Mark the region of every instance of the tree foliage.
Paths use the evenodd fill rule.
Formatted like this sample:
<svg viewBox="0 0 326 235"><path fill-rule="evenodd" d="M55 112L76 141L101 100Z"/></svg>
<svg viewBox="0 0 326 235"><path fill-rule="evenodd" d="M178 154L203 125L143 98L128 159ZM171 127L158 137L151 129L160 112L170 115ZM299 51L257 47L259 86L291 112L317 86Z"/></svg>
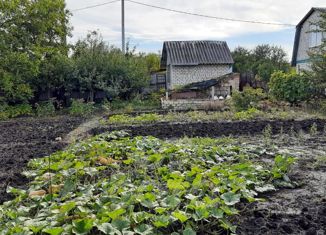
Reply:
<svg viewBox="0 0 326 235"><path fill-rule="evenodd" d="M309 78L305 75L298 74L293 71L289 73L285 73L281 71L276 71L278 72L273 73L269 85L271 95L278 100L284 101L292 103L297 103L301 101L304 101L310 98L312 93L312 84Z"/></svg>
<svg viewBox="0 0 326 235"><path fill-rule="evenodd" d="M86 39L79 40L74 47L71 59L74 66L73 74L69 76L71 80L67 84L66 90L90 91L90 100L92 100L93 94L96 90L104 91L110 96L118 96L122 98L129 98L136 93L141 91L141 89L147 85L149 77L146 61L144 56L140 54L134 54L134 52L129 52L126 56L118 49L105 43L100 35L96 32L93 32L87 35Z"/></svg>
<svg viewBox="0 0 326 235"><path fill-rule="evenodd" d="M266 83L268 82L273 72L279 70L284 71L288 71L290 67L287 61L286 56L286 52L280 47L276 46L272 46L265 44L256 46L253 50L249 50L245 48L241 47L237 47L232 53L235 64L234 63L234 68L235 72L244 73L251 73L254 77L258 76L260 79Z"/></svg>
<svg viewBox="0 0 326 235"><path fill-rule="evenodd" d="M97 90L103 92L108 96L118 96L122 98L129 98L143 89L147 84L150 72L159 68L159 57L155 54L136 54L135 49L130 50L128 45L127 53L123 54L121 50L107 44L96 31L87 35L85 39L80 40L74 45L68 45L66 39L70 34L69 20L70 14L65 8L65 0L3 0L0 4L0 101L9 104L25 103L38 96L46 94L49 99L53 93L61 97L63 93L68 96L73 92L85 92L88 96L88 100L92 101Z"/></svg>
<svg viewBox="0 0 326 235"><path fill-rule="evenodd" d="M33 96L33 92L37 89L39 85L44 84L42 80L47 78L39 76L42 65L47 64L47 61L54 55L67 53L66 38L70 31L68 24L69 17L69 13L65 8L65 4L64 0L3 0L0 4L0 66L0 86L6 102L25 102Z"/></svg>
<svg viewBox="0 0 326 235"><path fill-rule="evenodd" d="M156 53L150 53L146 55L145 54L145 58L147 66L149 72L153 72L159 70L160 68L160 54Z"/></svg>

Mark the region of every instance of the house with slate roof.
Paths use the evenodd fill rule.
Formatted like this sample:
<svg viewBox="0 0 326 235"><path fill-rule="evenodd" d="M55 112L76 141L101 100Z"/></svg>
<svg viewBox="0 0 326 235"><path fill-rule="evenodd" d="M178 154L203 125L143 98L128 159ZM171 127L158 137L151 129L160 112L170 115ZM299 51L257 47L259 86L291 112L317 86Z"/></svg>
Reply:
<svg viewBox="0 0 326 235"><path fill-rule="evenodd" d="M326 13L326 8L320 8L314 7L306 14L296 27L296 31L293 52L292 57L292 61L291 63L294 68L295 66L298 73L304 70L309 70L311 62L309 52L313 50L318 50L318 48L321 44L323 39L326 39L326 32L318 32L319 28L317 24L320 21L322 13Z"/></svg>
<svg viewBox="0 0 326 235"><path fill-rule="evenodd" d="M240 79L240 75L232 72L234 62L229 47L225 41L166 41L163 45L161 60L161 69L152 75L151 84L157 89L164 87L166 91L166 95L165 99L161 99L163 108L184 109L192 108L193 109L200 109L204 107L212 107L221 108L223 105L223 100L231 95L233 91L239 90Z"/></svg>
<svg viewBox="0 0 326 235"><path fill-rule="evenodd" d="M161 70L166 71L166 88L170 90L189 84L215 79L224 75L232 73L232 67L234 62L229 47L225 41L165 41L163 47L161 61Z"/></svg>

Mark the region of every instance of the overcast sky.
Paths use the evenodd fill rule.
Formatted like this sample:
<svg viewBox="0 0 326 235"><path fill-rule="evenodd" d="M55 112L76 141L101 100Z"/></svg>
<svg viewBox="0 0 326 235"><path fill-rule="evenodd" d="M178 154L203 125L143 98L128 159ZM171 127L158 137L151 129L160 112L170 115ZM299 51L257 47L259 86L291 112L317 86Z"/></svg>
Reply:
<svg viewBox="0 0 326 235"><path fill-rule="evenodd" d="M253 24L210 19L180 14L152 8L125 1L126 27L126 37L132 46L136 46L138 51L151 52L156 52L162 49L162 42L166 40L226 40L231 49L239 45L251 48L259 44L265 43L282 46L288 53L290 58L292 52L292 48L294 39L295 27ZM326 7L326 0L320 0L211 0L136 0L140 2L172 9L220 17L269 22L274 22L292 24L296 25L312 7ZM84 37L89 31L98 30L100 31L105 41L121 48L121 6L119 2L81 11L74 11L72 10L102 3L108 2L111 0L66 0L67 4L67 8L73 11L73 15L71 19L71 24L74 28L73 33L72 42Z"/></svg>

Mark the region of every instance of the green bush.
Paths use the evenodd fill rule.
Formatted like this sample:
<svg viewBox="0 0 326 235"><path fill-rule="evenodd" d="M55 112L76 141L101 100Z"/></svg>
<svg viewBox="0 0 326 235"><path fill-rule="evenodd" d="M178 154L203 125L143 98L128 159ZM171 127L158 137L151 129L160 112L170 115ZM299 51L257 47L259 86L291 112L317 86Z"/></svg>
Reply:
<svg viewBox="0 0 326 235"><path fill-rule="evenodd" d="M307 76L298 74L294 71L289 73L285 73L281 71L273 73L271 79L269 83L270 93L276 100L289 102L292 103L296 103L308 100L311 96L312 92L312 85Z"/></svg>
<svg viewBox="0 0 326 235"><path fill-rule="evenodd" d="M76 116L86 116L92 113L95 109L94 104L92 103L86 103L81 99L73 99L71 105L69 109L69 114Z"/></svg>
<svg viewBox="0 0 326 235"><path fill-rule="evenodd" d="M21 104L13 106L9 106L9 105L4 104L0 106L0 120L5 120L9 118L13 118L21 116L26 116L31 115L33 114L33 110L31 105L27 104Z"/></svg>
<svg viewBox="0 0 326 235"><path fill-rule="evenodd" d="M257 110L259 109L254 108L250 108L250 109L243 111L242 111L235 113L233 118L236 120L251 120L256 118L260 116L262 116L262 111Z"/></svg>
<svg viewBox="0 0 326 235"><path fill-rule="evenodd" d="M264 94L262 89L258 88L259 89L255 89L250 87L245 87L243 92L235 92L232 97L233 104L237 112L238 111L242 111L252 107L257 107L259 101L260 101L265 98L265 94Z"/></svg>
<svg viewBox="0 0 326 235"><path fill-rule="evenodd" d="M50 116L54 114L55 112L55 108L52 100L50 100L48 101L42 102L38 104L36 104L36 112L37 116Z"/></svg>

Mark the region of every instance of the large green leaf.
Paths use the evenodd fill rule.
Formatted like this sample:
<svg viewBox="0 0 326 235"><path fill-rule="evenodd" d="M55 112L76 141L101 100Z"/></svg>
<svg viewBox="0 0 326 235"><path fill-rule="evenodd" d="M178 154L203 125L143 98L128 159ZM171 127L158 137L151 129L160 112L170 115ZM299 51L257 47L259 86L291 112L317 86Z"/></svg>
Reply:
<svg viewBox="0 0 326 235"><path fill-rule="evenodd" d="M104 223L102 224L97 226L98 230L104 233L104 234L111 235L122 235L122 234L118 229L114 227L109 223Z"/></svg>
<svg viewBox="0 0 326 235"><path fill-rule="evenodd" d="M180 204L181 200L181 199L173 195L171 195L167 196L164 200L163 198L162 205L162 206L170 208L174 208L178 206Z"/></svg>
<svg viewBox="0 0 326 235"><path fill-rule="evenodd" d="M74 220L73 223L73 231L74 233L79 235L80 234L86 234L92 229L94 225L93 224L94 220L93 219L85 218L86 219L82 219Z"/></svg>
<svg viewBox="0 0 326 235"><path fill-rule="evenodd" d="M73 202L68 202L64 204L60 207L60 213L64 214L67 213L76 207L76 202L75 202L71 201Z"/></svg>
<svg viewBox="0 0 326 235"><path fill-rule="evenodd" d="M172 212L172 216L179 220L183 223L188 220L189 217L185 212L177 210L177 211Z"/></svg>
<svg viewBox="0 0 326 235"><path fill-rule="evenodd" d="M111 224L113 224L111 225L117 229L122 232L123 231L127 231L130 227L130 221L129 221L125 219L126 220L119 219L115 219L117 220L113 220Z"/></svg>
<svg viewBox="0 0 326 235"><path fill-rule="evenodd" d="M113 220L117 219L119 217L125 213L126 211L125 209L121 208L116 210L115 210L107 213L109 217Z"/></svg>
<svg viewBox="0 0 326 235"><path fill-rule="evenodd" d="M155 227L159 228L163 227L167 227L170 223L170 217L165 215L160 215L162 216L156 216L154 219L153 223Z"/></svg>
<svg viewBox="0 0 326 235"><path fill-rule="evenodd" d="M190 227L186 228L183 232L182 235L196 235L196 232L191 228Z"/></svg>
<svg viewBox="0 0 326 235"><path fill-rule="evenodd" d="M224 214L224 211L222 209L216 208L215 207L211 209L211 214L214 218L219 219L223 218Z"/></svg>
<svg viewBox="0 0 326 235"><path fill-rule="evenodd" d="M63 234L61 233L65 230L61 227L54 227L50 228L47 228L42 231L44 232L51 235L58 235Z"/></svg>
<svg viewBox="0 0 326 235"><path fill-rule="evenodd" d="M240 202L240 196L241 196L240 194L236 194L232 192L229 192L222 194L221 197L224 201L224 203L227 205L234 205L239 202Z"/></svg>
<svg viewBox="0 0 326 235"><path fill-rule="evenodd" d="M153 234L153 227L149 225L145 224L142 224L138 225L138 226L134 228L134 231L137 233L135 234L144 235L149 235Z"/></svg>

